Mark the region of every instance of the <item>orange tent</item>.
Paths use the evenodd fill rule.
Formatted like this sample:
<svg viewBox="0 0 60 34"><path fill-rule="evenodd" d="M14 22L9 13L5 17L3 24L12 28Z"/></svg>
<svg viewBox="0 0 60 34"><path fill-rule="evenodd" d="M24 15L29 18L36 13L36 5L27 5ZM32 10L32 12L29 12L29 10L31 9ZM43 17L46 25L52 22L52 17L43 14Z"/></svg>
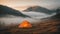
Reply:
<svg viewBox="0 0 60 34"><path fill-rule="evenodd" d="M30 22L26 20L24 20L21 24L20 23L18 27L21 28L31 28L32 26Z"/></svg>

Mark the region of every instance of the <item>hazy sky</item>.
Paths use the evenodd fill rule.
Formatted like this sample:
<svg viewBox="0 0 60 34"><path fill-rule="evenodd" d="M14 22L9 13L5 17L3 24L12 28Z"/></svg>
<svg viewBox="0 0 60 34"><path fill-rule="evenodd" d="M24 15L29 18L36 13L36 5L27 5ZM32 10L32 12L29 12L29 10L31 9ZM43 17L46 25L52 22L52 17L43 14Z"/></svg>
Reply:
<svg viewBox="0 0 60 34"><path fill-rule="evenodd" d="M30 6L38 5L44 7L51 9L52 8L60 7L60 0L0 0L0 4L6 5L12 7L14 7L25 6L25 7Z"/></svg>

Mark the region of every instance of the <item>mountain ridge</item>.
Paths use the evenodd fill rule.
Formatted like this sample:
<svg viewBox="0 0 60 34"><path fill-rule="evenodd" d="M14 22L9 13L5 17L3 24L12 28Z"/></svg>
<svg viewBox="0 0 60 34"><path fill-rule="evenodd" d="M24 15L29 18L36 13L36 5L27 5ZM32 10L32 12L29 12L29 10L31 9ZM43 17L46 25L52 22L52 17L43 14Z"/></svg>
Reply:
<svg viewBox="0 0 60 34"><path fill-rule="evenodd" d="M39 6L32 6L34 7L29 7L25 10L23 10L28 12L31 11L40 12L48 14L51 14L55 12L55 11L50 10L46 8Z"/></svg>
<svg viewBox="0 0 60 34"><path fill-rule="evenodd" d="M1 16L10 15L18 16L25 17L30 17L26 15L25 15L19 11L15 9L8 7L9 6L0 5L0 18Z"/></svg>

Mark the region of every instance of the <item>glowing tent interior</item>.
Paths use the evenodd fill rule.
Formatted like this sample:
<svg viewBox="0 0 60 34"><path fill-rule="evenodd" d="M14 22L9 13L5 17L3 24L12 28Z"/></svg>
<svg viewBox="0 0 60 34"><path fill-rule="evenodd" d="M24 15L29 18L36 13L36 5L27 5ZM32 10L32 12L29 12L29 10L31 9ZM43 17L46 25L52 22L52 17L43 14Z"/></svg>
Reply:
<svg viewBox="0 0 60 34"><path fill-rule="evenodd" d="M29 21L25 20L20 24L19 25L18 27L21 28L31 28L32 26L32 25Z"/></svg>

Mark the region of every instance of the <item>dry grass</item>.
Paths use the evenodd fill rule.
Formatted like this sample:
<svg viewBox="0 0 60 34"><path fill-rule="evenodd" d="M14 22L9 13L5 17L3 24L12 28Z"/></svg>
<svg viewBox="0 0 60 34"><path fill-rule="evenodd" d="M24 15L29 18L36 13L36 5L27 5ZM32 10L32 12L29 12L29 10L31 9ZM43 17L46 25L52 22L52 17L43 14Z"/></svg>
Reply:
<svg viewBox="0 0 60 34"><path fill-rule="evenodd" d="M2 30L0 30L0 34L59 34L60 30L59 31L60 26L59 23L60 25L60 20L51 19L49 20L45 20L40 22L36 24L33 24L33 27L31 28L26 29L22 28L18 28L18 25L14 26L9 26L9 28Z"/></svg>

